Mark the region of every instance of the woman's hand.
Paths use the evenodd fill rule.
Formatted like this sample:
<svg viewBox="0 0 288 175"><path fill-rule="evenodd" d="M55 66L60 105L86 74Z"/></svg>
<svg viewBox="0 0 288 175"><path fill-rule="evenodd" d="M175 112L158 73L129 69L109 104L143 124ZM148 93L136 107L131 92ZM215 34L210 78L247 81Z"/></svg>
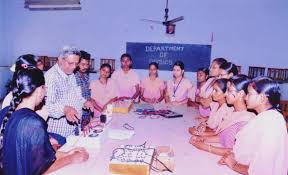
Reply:
<svg viewBox="0 0 288 175"><path fill-rule="evenodd" d="M192 141L204 142L205 141L205 137L199 136L191 136L190 141L191 145L192 143Z"/></svg>
<svg viewBox="0 0 288 175"><path fill-rule="evenodd" d="M188 130L188 132L192 135L197 136L201 136L201 134L203 133L199 132L198 128L194 127L190 127Z"/></svg>
<svg viewBox="0 0 288 175"><path fill-rule="evenodd" d="M174 102L170 102L171 105L176 106L181 105L181 103L176 101L172 101Z"/></svg>
<svg viewBox="0 0 288 175"><path fill-rule="evenodd" d="M57 140L50 136L49 139L49 140L52 146L53 145L59 144Z"/></svg>
<svg viewBox="0 0 288 175"><path fill-rule="evenodd" d="M154 98L150 99L152 98L148 98L142 97L142 99L144 102L152 104L157 102L158 101Z"/></svg>
<svg viewBox="0 0 288 175"><path fill-rule="evenodd" d="M211 96L207 98L201 98L200 100L200 104L205 108L211 107L210 106L211 101L212 103L212 97Z"/></svg>
<svg viewBox="0 0 288 175"><path fill-rule="evenodd" d="M120 97L116 100L120 101L133 99L131 97L121 96L123 97Z"/></svg>
<svg viewBox="0 0 288 175"><path fill-rule="evenodd" d="M54 150L57 151L61 146L58 142L57 140L50 136L49 140Z"/></svg>
<svg viewBox="0 0 288 175"><path fill-rule="evenodd" d="M102 111L100 112L106 111L107 107L108 104L106 104L102 107Z"/></svg>
<svg viewBox="0 0 288 175"><path fill-rule="evenodd" d="M195 136L199 135L199 133L195 127L190 127L188 130L188 131L191 135L195 135Z"/></svg>
<svg viewBox="0 0 288 175"><path fill-rule="evenodd" d="M204 149L208 146L202 141L199 141L195 138L193 138L193 135L190 140L190 144L191 144L196 147L196 148L202 150L206 150Z"/></svg>
<svg viewBox="0 0 288 175"><path fill-rule="evenodd" d="M71 156L71 162L74 163L81 163L87 161L89 157L89 155L85 149L83 148L75 148L71 150L68 153L69 156Z"/></svg>
<svg viewBox="0 0 288 175"><path fill-rule="evenodd" d="M234 154L231 152L227 152L218 162L218 164L222 165L226 165L232 169L235 164L237 163L234 157Z"/></svg>
<svg viewBox="0 0 288 175"><path fill-rule="evenodd" d="M156 98L152 98L151 101L153 104L156 103L158 103L158 100Z"/></svg>

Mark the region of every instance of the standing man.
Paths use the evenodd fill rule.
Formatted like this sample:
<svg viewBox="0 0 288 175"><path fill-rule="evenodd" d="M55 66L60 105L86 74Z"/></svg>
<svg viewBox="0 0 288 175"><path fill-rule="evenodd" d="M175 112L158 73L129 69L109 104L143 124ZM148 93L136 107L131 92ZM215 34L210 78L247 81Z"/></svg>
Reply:
<svg viewBox="0 0 288 175"><path fill-rule="evenodd" d="M82 97L81 88L77 84L75 76L73 72L76 68L79 62L80 57L80 53L77 49L73 47L67 46L62 49L58 58L58 62L45 74L45 78L47 90L46 106L47 106L49 117L47 122L48 124L48 131L54 133L58 134L64 137L74 134L82 115L82 108L86 108L93 109L91 102Z"/></svg>
<svg viewBox="0 0 288 175"><path fill-rule="evenodd" d="M120 59L121 63L121 69L116 71L112 74L112 79L114 79L118 87L119 96L118 100L132 99L135 100L139 95L140 89L139 85L140 83L139 78L137 74L133 69L132 71L132 58L129 54L125 53L127 54L123 54Z"/></svg>
<svg viewBox="0 0 288 175"><path fill-rule="evenodd" d="M81 50L80 53L80 59L77 67L74 73L75 73L75 76L77 84L81 89L82 97L86 99L84 100L95 101L91 99L91 91L89 88L90 84L89 77L89 72L91 55L85 51ZM89 113L87 110L84 110L82 116L81 128L83 129L83 127L87 125L90 122Z"/></svg>
<svg viewBox="0 0 288 175"><path fill-rule="evenodd" d="M81 89L82 97L88 100L91 98L91 93L89 87L89 73L90 63L91 55L88 53L82 50L80 52L80 57L78 65L75 71L75 76L77 84L77 85L81 87Z"/></svg>

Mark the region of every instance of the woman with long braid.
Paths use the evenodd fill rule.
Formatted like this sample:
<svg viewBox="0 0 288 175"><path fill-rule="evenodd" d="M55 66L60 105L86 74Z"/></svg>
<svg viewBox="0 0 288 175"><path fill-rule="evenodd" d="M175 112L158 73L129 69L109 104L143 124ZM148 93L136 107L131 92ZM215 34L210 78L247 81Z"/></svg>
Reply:
<svg viewBox="0 0 288 175"><path fill-rule="evenodd" d="M51 145L47 131L47 124L35 111L36 108L42 101L46 92L45 87L45 82L43 73L38 69L23 64L24 68L15 73L14 79L12 81L12 89L13 97L9 106L0 111L0 155L1 153L0 161L2 165L2 173L9 175L32 175L37 174L50 173L60 168L72 163L78 163L86 161L90 155L82 148L77 148L66 153L62 152L55 152Z"/></svg>

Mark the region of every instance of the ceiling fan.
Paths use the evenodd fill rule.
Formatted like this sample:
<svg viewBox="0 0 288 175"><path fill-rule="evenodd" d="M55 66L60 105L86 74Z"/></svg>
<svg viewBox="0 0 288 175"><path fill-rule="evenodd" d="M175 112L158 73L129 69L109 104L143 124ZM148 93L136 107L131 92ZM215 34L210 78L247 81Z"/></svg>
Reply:
<svg viewBox="0 0 288 175"><path fill-rule="evenodd" d="M166 0L166 5L165 12L164 21L160 21L147 19L141 19L141 21L153 23L157 24L161 24L165 26L166 26L166 33L169 34L174 34L175 32L175 30L176 24L174 23L184 20L184 16L182 16L175 18L171 20L168 20L168 15L169 11L168 4L168 0Z"/></svg>

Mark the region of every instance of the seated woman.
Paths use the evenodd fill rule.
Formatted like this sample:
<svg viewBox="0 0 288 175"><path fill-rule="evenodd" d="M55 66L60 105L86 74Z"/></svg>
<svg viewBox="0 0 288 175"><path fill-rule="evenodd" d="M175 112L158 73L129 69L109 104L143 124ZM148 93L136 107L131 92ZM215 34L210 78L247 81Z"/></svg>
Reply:
<svg viewBox="0 0 288 175"><path fill-rule="evenodd" d="M223 156L226 152L232 150L235 143L235 137L238 132L249 122L249 120L255 117L255 114L247 111L247 108L245 103L245 99L247 92L247 88L250 81L247 77L237 77L232 78L228 83L228 89L226 97L227 103L234 106L234 112L223 121L221 122L216 131L217 135L213 136L191 136L190 143L199 149L219 155ZM220 143L221 147L216 146L212 146L208 143Z"/></svg>
<svg viewBox="0 0 288 175"><path fill-rule="evenodd" d="M210 105L212 101L212 93L213 89L212 85L213 83L220 74L220 66L228 61L225 60L227 59L221 58L217 58L213 60L211 66L210 65L209 77L203 86L201 86L199 94L199 103L200 101L199 109L200 117L202 117L201 121L202 120L207 120L207 118L210 114L211 111L210 106Z"/></svg>
<svg viewBox="0 0 288 175"><path fill-rule="evenodd" d="M38 62L40 59L34 55L30 54L24 54L26 55L22 55L17 58L16 62L10 69L13 73L25 68L25 67L29 68L30 67L36 67L39 69L37 66L38 66ZM48 117L48 113L46 108L43 103L36 111L38 115L39 114L45 121ZM4 99L2 105L2 109L10 105L10 103L12 99L12 92L9 92ZM15 76L14 74L13 77ZM10 86L9 89L11 88Z"/></svg>
<svg viewBox="0 0 288 175"><path fill-rule="evenodd" d="M17 58L16 63L9 69L13 72L13 76L12 79L15 79L17 72L24 69L37 67L37 59L40 60L35 55L29 54L24 54L26 55L22 55ZM55 148L65 144L66 140L66 139L58 134L53 133L49 133L49 135L51 143ZM44 104L44 100L40 105L39 104L35 110L37 114L41 116L44 120L47 120L48 116L48 112L47 109ZM10 101L11 103L13 96L11 87L13 86L11 83L9 89L10 91L5 98L2 104L2 109L10 105Z"/></svg>
<svg viewBox="0 0 288 175"><path fill-rule="evenodd" d="M220 67L219 76L219 78L229 79L233 77L234 76L238 75L238 70L236 65L230 62L225 62L227 63L223 63Z"/></svg>
<svg viewBox="0 0 288 175"><path fill-rule="evenodd" d="M190 99L189 98L188 103L187 105L192 107L199 108L200 96L199 97L201 87L203 87L206 82L207 79L209 75L209 70L206 68L199 68L197 71L197 85L195 93L195 99Z"/></svg>
<svg viewBox="0 0 288 175"><path fill-rule="evenodd" d="M140 83L139 78L137 74L134 70L130 69L132 68L132 57L128 54L123 54L120 59L121 63L121 69L116 71L112 74L112 79L115 80L116 86L117 84L119 95L118 100L122 100L129 99L135 100L139 95L140 90L139 83Z"/></svg>
<svg viewBox="0 0 288 175"><path fill-rule="evenodd" d="M60 168L72 163L78 163L86 161L89 156L85 150L81 148L74 149L66 153L62 152L55 152L51 145L47 131L47 123L36 113L34 111L37 105L39 105L42 101L46 92L45 87L45 82L43 73L38 69L27 67L27 69L23 69L17 72L16 73L12 82L12 86L13 98L9 106L0 111L0 128L1 132L0 139L1 157L1 163L3 166L3 173L9 175L24 175L37 174L50 173Z"/></svg>
<svg viewBox="0 0 288 175"><path fill-rule="evenodd" d="M165 86L163 81L158 78L158 64L154 62L153 62L149 64L149 77L148 77L141 81L140 87L140 91L141 101L145 102L146 103L160 103L164 98L164 94Z"/></svg>
<svg viewBox="0 0 288 175"><path fill-rule="evenodd" d="M213 84L213 94L212 92L213 101L216 101L210 104L211 112L209 117L207 121L200 124L200 127L196 128L189 128L189 130L190 134L194 135L209 136L216 135L216 130L222 121L224 119L230 116L234 110L234 108L232 107L228 107L226 100L225 95L227 88L227 84L228 80L226 79L217 79Z"/></svg>
<svg viewBox="0 0 288 175"><path fill-rule="evenodd" d="M99 73L100 73L100 76L98 80L91 81L90 85L91 93L91 98L95 101L94 106L94 107L98 113L95 113L95 111L94 111L94 115L97 115L101 113L106 109L107 105L117 101L118 94L118 90L116 84L114 80L110 78L112 69L110 65L105 63L101 65Z"/></svg>
<svg viewBox="0 0 288 175"><path fill-rule="evenodd" d="M280 102L280 88L277 83L269 78L264 77L255 79L248 85L248 93L246 97L246 101L248 109L253 109L257 111L257 116L252 119L240 130L236 136L236 141L232 152L228 152L223 156L219 162L219 164L226 165L233 170L241 174L249 175L287 175L288 165L288 137L287 130L285 126L285 121L282 115L278 110Z"/></svg>
<svg viewBox="0 0 288 175"><path fill-rule="evenodd" d="M173 66L173 80L168 80L167 83L167 91L165 97L165 102L174 105L187 105L188 99L190 98L192 91L192 85L191 81L185 78L184 75L184 63L180 61L176 61Z"/></svg>
<svg viewBox="0 0 288 175"><path fill-rule="evenodd" d="M35 56L30 54L26 54L18 57L15 64L13 64L13 65L10 69L13 73L16 72L20 71L18 70L24 69L24 65L26 67L36 67L37 62L36 61ZM6 96L3 101L1 110L2 109L8 106L9 106L13 96L12 95L11 86L11 82L9 86L9 91L10 91ZM13 78L13 77L17 74L13 74L12 80Z"/></svg>

